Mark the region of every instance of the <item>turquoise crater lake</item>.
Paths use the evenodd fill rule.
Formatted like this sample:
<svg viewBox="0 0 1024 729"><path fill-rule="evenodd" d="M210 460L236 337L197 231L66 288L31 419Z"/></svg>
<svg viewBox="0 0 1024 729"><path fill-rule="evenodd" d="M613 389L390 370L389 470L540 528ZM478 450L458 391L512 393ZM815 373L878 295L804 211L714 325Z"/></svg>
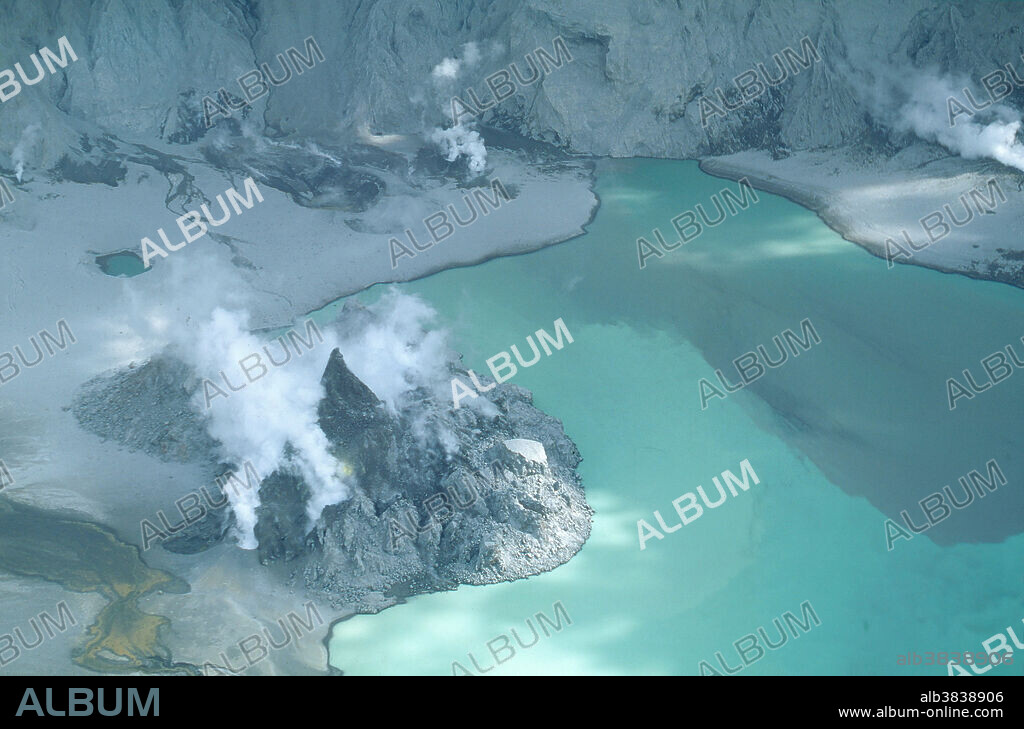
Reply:
<svg viewBox="0 0 1024 729"><path fill-rule="evenodd" d="M603 204L585 235L555 247L435 275L399 288L424 298L439 311L468 367L486 372L485 360L562 317L575 341L509 380L534 392L536 406L560 419L585 458L579 469L595 516L591 539L569 563L549 573L521 581L420 596L375 615L356 616L333 627L330 663L347 674L531 674L700 674L702 661L721 674L742 665L732 644L761 627L777 642L773 620L809 602L820 622L743 669L742 674L947 674L943 666L898 666L906 652L981 652L983 641L1012 625L1024 636L1021 577L1024 459L1020 443L1024 377L1012 378L949 411L944 382L1024 334L1024 291L904 265L894 269L840 238L811 213L787 200L759 192L759 202L639 270L636 239L657 227L672 244L671 218L699 203L714 217L712 194L735 184L705 175L691 161L605 160L598 163L597 190ZM887 547L883 522L906 508L917 525L924 521L917 502L994 458L1009 482L926 532ZM798 332L804 318L811 321L822 342L702 411L697 382L720 369L735 382L731 361L788 328ZM640 547L636 521L679 523L671 502L701 485L714 500L713 478L747 459L760 480L694 521ZM560 628L532 638L538 612L553 618L556 603L565 608ZM1021 675L1021 661L991 669L990 675ZM524 644L506 641L513 627Z"/></svg>

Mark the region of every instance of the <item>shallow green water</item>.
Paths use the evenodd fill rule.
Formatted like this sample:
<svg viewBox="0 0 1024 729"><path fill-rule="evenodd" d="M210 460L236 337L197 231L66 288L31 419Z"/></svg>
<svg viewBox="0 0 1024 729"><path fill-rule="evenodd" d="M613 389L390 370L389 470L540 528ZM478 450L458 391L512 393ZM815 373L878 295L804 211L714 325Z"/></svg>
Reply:
<svg viewBox="0 0 1024 729"><path fill-rule="evenodd" d="M105 274L116 277L132 277L141 274L146 271L141 258L133 252L125 251L96 257L96 262Z"/></svg>
<svg viewBox="0 0 1024 729"><path fill-rule="evenodd" d="M484 372L486 359L562 317L576 341L510 380L533 391L537 407L560 418L584 457L580 470L595 516L592 536L578 556L551 573L517 582L418 597L375 616L358 616L336 626L330 643L332 664L349 674L452 674L455 661L475 674L699 673L702 659L721 673L717 650L732 669L740 664L732 643L761 626L777 642L773 620L809 601L821 623L743 670L743 674L946 674L944 667L897 667L898 654L982 650L981 641L1013 624L1024 637L1020 559L1024 550L1021 523L1019 425L1024 377L1009 380L950 413L944 381L998 348L1019 340L1024 291L905 266L892 269L830 232L814 215L785 200L759 193L759 203L639 271L635 239L657 226L672 243L670 218L700 202L711 211L711 193L736 185L701 174L694 163L629 159L600 163L597 189L603 204L587 235L544 251L444 273L400 287L431 302L452 329L467 366ZM1010 483L935 527L886 551L883 510L893 515L995 457ZM733 382L729 361L809 317L823 342L742 390L701 410L696 382L721 366ZM761 481L681 529L639 547L636 522L659 510L670 527L677 523L671 501L703 484L715 497L711 478L748 458ZM528 645L540 611L551 617L558 601L573 621L528 647L502 648L513 627ZM1018 664L992 669L992 675L1020 675L1024 655ZM504 662L495 668L488 641Z"/></svg>

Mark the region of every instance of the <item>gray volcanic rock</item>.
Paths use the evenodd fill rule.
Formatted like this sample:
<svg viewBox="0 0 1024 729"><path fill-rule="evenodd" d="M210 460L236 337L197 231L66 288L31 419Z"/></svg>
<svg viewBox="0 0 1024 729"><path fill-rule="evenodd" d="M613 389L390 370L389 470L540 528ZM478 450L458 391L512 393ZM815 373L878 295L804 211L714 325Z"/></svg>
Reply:
<svg viewBox="0 0 1024 729"><path fill-rule="evenodd" d="M85 383L72 403L72 410L82 427L105 439L113 440L166 461L185 462L213 458L217 444L207 433L200 418L192 409L190 401L199 384L187 364L170 355L161 355L140 366L131 366L123 370L98 376Z"/></svg>
<svg viewBox="0 0 1024 729"><path fill-rule="evenodd" d="M339 350L333 350L322 380L327 395L319 406L319 425L329 439L343 449L352 453L364 439L359 436L386 428L387 418L383 404L370 389L349 371Z"/></svg>
<svg viewBox="0 0 1024 729"><path fill-rule="evenodd" d="M348 367L339 349L333 350L321 379L325 395L318 406L319 426L356 485L349 499L327 507L311 529L306 508L312 492L299 473L283 466L260 481L255 531L260 562L280 565L330 601L368 611L381 609L402 595L517 579L552 569L572 558L590 535L592 513L575 469L582 459L558 420L534 408L529 391L503 383L480 395L476 405L453 410L451 401L421 387L398 412L392 412ZM141 365L87 382L72 406L83 428L165 460L208 463L214 473L240 472L238 464L218 463L216 445L191 407L197 381L187 365L167 354ZM160 544L167 550L185 554L197 553L224 540L235 520L231 508L210 508L205 516ZM210 505L225 501L227 485L207 486ZM373 316L360 306L345 307L348 322ZM468 381L468 374L451 364L451 373Z"/></svg>
<svg viewBox="0 0 1024 729"><path fill-rule="evenodd" d="M484 584L524 577L557 567L578 551L589 535L592 513L574 469L581 460L575 445L566 437L558 421L533 408L529 392L512 385L500 385L488 393L498 412L487 416L475 409L444 409L425 392L413 411L390 416L378 399L350 372L338 350L333 352L323 378L327 396L320 404L320 423L339 456L354 470L358 484L352 499L326 508L300 554L282 552L280 530L266 528L265 523L282 524L298 517L294 498L260 506L259 547L261 561L299 559L307 586L341 602L364 604L371 593L409 593L452 588L460 584ZM458 442L458 454L450 455L436 432L452 433ZM425 436L418 425L426 411L438 429ZM261 485L261 498L269 483Z"/></svg>
<svg viewBox="0 0 1024 729"><path fill-rule="evenodd" d="M255 528L255 534L259 543L260 559L265 564L279 559L291 560L305 552L305 503L310 495L309 489L299 476L281 471L276 471L261 482L259 493L261 505L257 509L258 521Z"/></svg>
<svg viewBox="0 0 1024 729"><path fill-rule="evenodd" d="M0 0L5 23L0 30L0 68L9 68L66 35L81 59L3 106L15 129L41 123L40 137L59 141L41 148L34 163L52 167L77 137L80 124L89 124L124 138L190 143L210 134L202 121L202 98L241 94L236 78L294 47L302 52L304 39L313 34L326 59L213 126L237 131L239 117L272 137L295 135L331 144L371 127L374 133L420 133L442 124L450 96L472 88L485 106L491 96L484 79L513 63L529 77L525 56L563 37L574 59L486 110L484 122L578 152L602 155L688 158L751 149L808 149L849 144L874 132L852 69L883 62L979 77L1020 56L1019 37L1008 31L1021 23L1016 3L919 0L866 0L859 2L779 0L769 3L734 0L712 4L637 0L627 3L594 3L587 0L484 0L426 5L415 0L357 2L265 0L156 0L139 4ZM822 60L730 114L702 126L698 98L720 87L735 104L734 77L790 47L798 51L805 35L816 45ZM430 68L470 41L478 44L483 58L432 102ZM339 182L355 200L374 195L374 183L338 169ZM20 140L14 135L0 139L0 162ZM303 198L306 181L291 179L292 193Z"/></svg>

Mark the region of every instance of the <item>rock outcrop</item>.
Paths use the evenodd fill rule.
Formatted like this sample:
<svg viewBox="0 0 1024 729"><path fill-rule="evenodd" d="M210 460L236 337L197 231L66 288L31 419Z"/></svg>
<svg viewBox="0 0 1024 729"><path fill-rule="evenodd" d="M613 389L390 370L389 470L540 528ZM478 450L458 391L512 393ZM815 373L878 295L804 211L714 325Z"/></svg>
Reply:
<svg viewBox="0 0 1024 729"><path fill-rule="evenodd" d="M533 407L531 393L512 384L499 384L481 394L476 406L458 408L425 388L417 389L406 406L394 413L349 369L340 350L332 350L322 377L324 396L318 406L319 425L353 487L350 498L326 507L312 525L307 510L312 491L299 471L284 465L259 480L255 531L260 561L302 580L307 588L340 605L375 611L404 595L522 578L555 568L572 557L589 537L592 513L575 469L582 458L558 421ZM81 425L94 433L167 461L204 463L217 474L242 468L218 462L218 444L208 436L193 403L198 381L187 365L164 353L145 364L90 380L76 399L72 408ZM160 544L167 550L188 554L200 552L229 538L236 519L229 507L214 509ZM207 489L212 503L222 502L236 485L223 481ZM348 316L368 317L366 309L348 305ZM451 363L451 375L469 376Z"/></svg>
<svg viewBox="0 0 1024 729"><path fill-rule="evenodd" d="M158 0L142 3L5 1L0 3L5 22L0 31L0 69L30 64L30 55L66 36L81 59L3 104L6 125L16 128L40 127L32 140L6 134L0 141L0 167L14 169L9 160L17 143L32 147L29 160L34 167L52 168L66 152L77 155L80 135L106 132L124 139L189 144L206 138L203 97L219 102L218 91L241 104L238 77L266 63L280 77L278 55L293 47L306 54L305 39L312 35L325 59L228 116L218 116L213 127L237 132L241 120L272 137L295 136L330 144L367 134L419 134L443 123L452 96L471 88L484 107L492 100L485 78L515 63L523 76L530 77L526 56L542 48L554 56L553 39L562 37L573 59L485 110L483 122L585 154L690 158L754 149L797 150L841 146L876 134L856 72L874 64L926 68L977 78L1020 58L1018 36L1004 30L1020 24L1020 9L1013 3L865 0L861 2L750 1L593 3L588 0L483 0L425 5L415 0L340 3L316 0L297 5L285 0ZM702 126L699 98L722 88L730 104L737 103L736 76L763 63L776 76L773 56L788 47L800 53L804 36L812 40L822 59L729 114ZM476 43L482 59L464 69L447 90L432 80L431 68L445 57L457 57L466 43ZM375 192L351 175L348 192L360 199ZM1009 102L1020 104L1024 90L1017 88Z"/></svg>
<svg viewBox="0 0 1024 729"><path fill-rule="evenodd" d="M342 593L357 599L361 592L383 592L400 587L410 591L434 590L461 584L483 584L529 576L558 566L578 551L589 534L591 513L575 470L580 458L574 444L566 437L558 421L533 408L529 392L513 385L499 385L488 394L497 411L493 416L472 408L446 409L426 397L419 407L431 409L435 426L455 436L458 455L447 455L448 445L414 427L416 411L392 419L346 366L336 350L323 377L328 396L320 405L321 426L345 462L353 464L358 485L353 498L325 509L321 521L308 538L303 570L308 582L334 594ZM260 556L267 557L261 539Z"/></svg>

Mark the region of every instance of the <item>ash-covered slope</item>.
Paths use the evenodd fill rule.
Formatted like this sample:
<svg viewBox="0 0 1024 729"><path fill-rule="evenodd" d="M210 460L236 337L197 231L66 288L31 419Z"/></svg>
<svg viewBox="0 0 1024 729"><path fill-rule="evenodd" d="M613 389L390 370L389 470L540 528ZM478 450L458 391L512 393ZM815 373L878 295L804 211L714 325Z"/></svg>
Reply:
<svg viewBox="0 0 1024 729"><path fill-rule="evenodd" d="M9 159L18 143L31 146L30 165L52 167L66 151L75 154L82 123L129 140L189 143L206 135L202 99L223 89L238 98L242 93L235 79L267 62L278 76L277 57L313 35L325 61L275 88L217 126L236 126L240 117L270 136L295 135L331 144L369 130L377 134L421 133L441 123L448 110L423 102L432 67L470 42L478 44L481 58L449 91L464 96L469 86L485 107L491 98L485 78L515 62L525 78L531 75L524 57L562 37L573 59L485 111L483 121L582 153L690 158L750 149L808 149L847 144L877 132L856 72L884 64L978 77L1018 58L1020 11L1015 3L937 2L933 0L775 1L594 3L587 0L483 0L428 4L410 0L368 2L316 0L298 4L285 0L152 0L130 3L3 0L0 7L6 22L0 30L0 69L29 63L30 54L66 35L81 59L3 104L3 115L12 130L40 126L27 140L5 133L0 141L0 166L13 169ZM762 63L776 76L773 56L789 46L800 53L804 36L812 40L822 60L792 76L736 111L702 126L699 97L723 88L730 103L740 100L732 78ZM1018 88L1006 103L1022 104L1024 91Z"/></svg>
<svg viewBox="0 0 1024 729"><path fill-rule="evenodd" d="M406 222L390 220L413 199L426 200L438 180L468 180L462 157L446 163L434 135L452 133L452 97L482 108L475 118L459 115L467 130L477 126L494 152L493 135L513 133L572 153L693 159L765 151L773 161L795 158L794 163L757 177L803 180L817 150L836 154L831 175L814 181L824 192L806 201L828 221L856 217L865 223L847 237L875 252L896 231L947 203L944 190L961 172L985 178L974 159L998 159L996 173L1024 167L1024 146L986 126L996 118L1019 120L1024 104L1021 61L1020 29L1024 16L1020 3L929 0L729 0L715 3L648 0L601 4L586 0L474 0L429 4L413 0L308 0L143 0L133 3L0 0L0 70L20 63L32 71L31 57L66 36L80 58L3 102L0 170L17 194L32 195L32 183L41 179L130 185L133 159L164 174L174 189L167 206L180 215L192 200L210 200L220 190L191 183L201 166L279 189L299 205L348 213L352 232L384 230L358 215L387 218L389 231L400 232L437 209L432 202ZM909 262L1017 283L1024 279L1020 241L1007 232L978 251L959 229L942 244L913 256ZM854 174L890 170L909 192L897 216L861 210L841 180L851 167ZM445 253L404 261L398 273L364 256L348 291L475 260L451 241ZM985 111L960 118L956 130L947 121L946 98L969 88ZM980 78L1000 71L1010 92L991 106ZM288 80L256 87L247 103L237 79L253 72ZM954 164L917 173L924 143L926 157L953 160ZM1024 204L1018 198L1005 208L1006 231L1024 214ZM232 260L254 272L267 264L255 256L235 255ZM505 241L495 249L519 252L523 241ZM226 108L206 124L210 101ZM740 159L736 177L760 167ZM311 67L288 57L293 50L310 59ZM549 220L565 217L549 208Z"/></svg>
<svg viewBox="0 0 1024 729"><path fill-rule="evenodd" d="M322 376L323 396L318 408L319 425L353 488L348 499L322 509L312 526L308 515L313 494L298 468L283 466L259 478L255 533L261 563L282 565L285 573L303 577L306 587L332 601L359 610L379 610L402 595L520 578L550 570L571 558L589 537L592 513L575 470L582 458L558 421L533 407L530 392L504 383L480 395L472 407L454 408L426 388L418 388L398 413L391 410L349 369L340 351L334 348ZM199 461L218 473L243 469L218 462L217 449L192 405L200 382L185 364L165 354L137 367L98 377L83 387L72 408L81 425L92 432L166 461ZM236 522L231 508L209 508L205 516L159 543L170 551L192 554L228 539ZM209 490L210 505L225 500L242 485L240 481L222 481ZM467 375L453 365L451 374Z"/></svg>

